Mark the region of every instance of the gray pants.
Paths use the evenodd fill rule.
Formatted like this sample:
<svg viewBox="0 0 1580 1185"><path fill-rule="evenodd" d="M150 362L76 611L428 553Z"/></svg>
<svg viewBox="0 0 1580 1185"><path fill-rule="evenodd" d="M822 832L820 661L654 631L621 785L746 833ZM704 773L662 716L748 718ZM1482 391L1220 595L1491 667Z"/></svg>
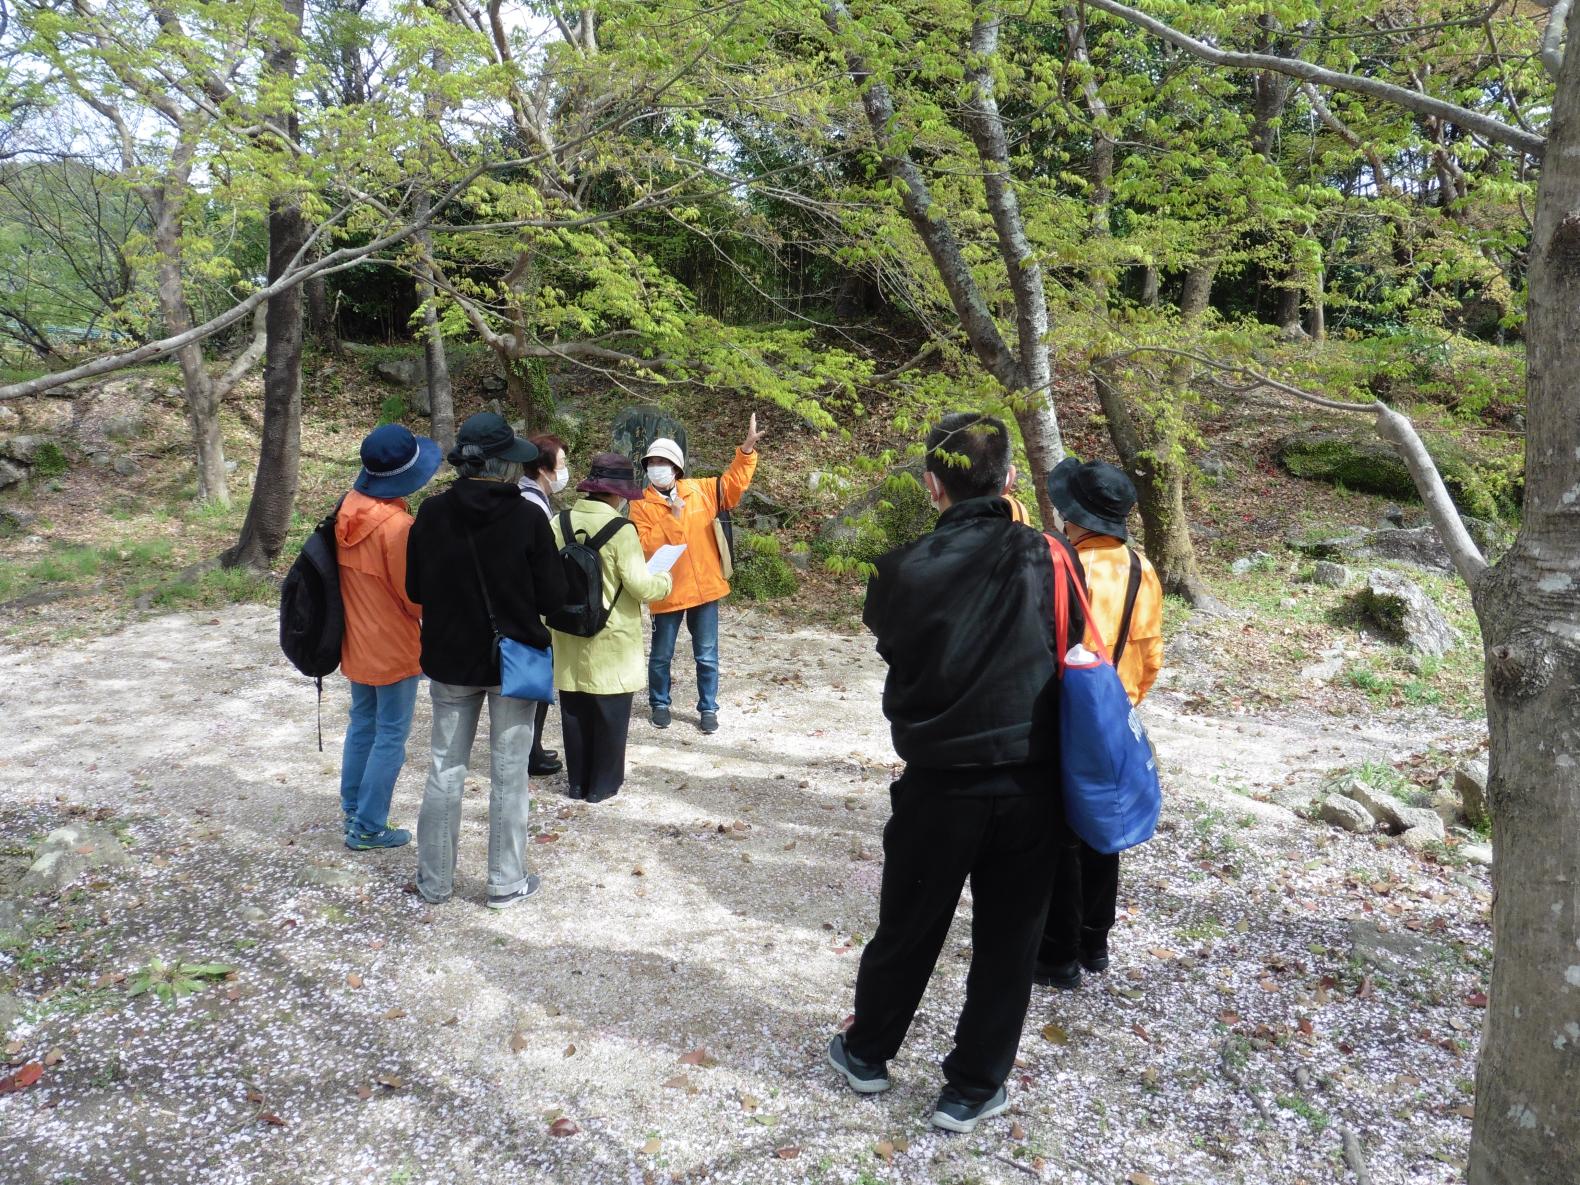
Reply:
<svg viewBox="0 0 1580 1185"><path fill-rule="evenodd" d="M432 761L417 822L418 891L429 902L442 903L452 895L460 832L461 804L470 755L485 697L489 708L491 757L489 815L488 895L495 898L513 893L525 886L530 798L528 764L534 736L537 702L501 696L498 689L451 685L431 680L432 720Z"/></svg>

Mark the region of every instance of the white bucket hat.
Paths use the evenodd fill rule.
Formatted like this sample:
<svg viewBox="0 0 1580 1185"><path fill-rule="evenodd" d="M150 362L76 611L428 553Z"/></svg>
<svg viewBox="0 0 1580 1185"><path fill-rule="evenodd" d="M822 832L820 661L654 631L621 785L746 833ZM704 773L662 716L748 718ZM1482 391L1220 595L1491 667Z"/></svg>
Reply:
<svg viewBox="0 0 1580 1185"><path fill-rule="evenodd" d="M679 470L683 472L685 467L684 458L681 448L674 440L667 438L657 438L647 446L642 458L644 462L649 458L659 457L669 461Z"/></svg>

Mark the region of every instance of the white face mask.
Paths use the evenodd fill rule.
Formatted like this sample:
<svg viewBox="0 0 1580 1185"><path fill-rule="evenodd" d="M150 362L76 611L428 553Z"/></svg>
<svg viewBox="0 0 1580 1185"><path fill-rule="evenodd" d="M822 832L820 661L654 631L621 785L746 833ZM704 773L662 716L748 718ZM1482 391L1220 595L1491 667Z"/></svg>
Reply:
<svg viewBox="0 0 1580 1185"><path fill-rule="evenodd" d="M567 467L561 467L555 471L550 488L552 493L558 493L564 490L568 484L569 478L569 471Z"/></svg>
<svg viewBox="0 0 1580 1185"><path fill-rule="evenodd" d="M654 464L647 466L645 472L650 483L662 489L666 489L674 484L675 478L675 470L671 464Z"/></svg>

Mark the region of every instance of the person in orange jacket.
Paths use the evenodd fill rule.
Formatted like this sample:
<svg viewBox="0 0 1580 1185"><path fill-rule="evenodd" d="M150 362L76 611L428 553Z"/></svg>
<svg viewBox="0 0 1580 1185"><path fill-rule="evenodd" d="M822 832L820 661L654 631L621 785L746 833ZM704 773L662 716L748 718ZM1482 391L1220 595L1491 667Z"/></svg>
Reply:
<svg viewBox="0 0 1580 1185"><path fill-rule="evenodd" d="M1068 457L1051 472L1046 485L1061 528L1081 560L1093 612L1089 627L1099 632L1133 705L1141 703L1162 668L1162 587L1150 561L1127 543L1127 519L1137 497L1133 483L1121 469L1103 462L1081 463ZM1108 935L1116 919L1119 855L1097 852L1072 835L1072 843L1061 851L1034 981L1069 991L1079 986L1082 971L1101 972L1109 966Z"/></svg>
<svg viewBox="0 0 1580 1185"><path fill-rule="evenodd" d="M651 442L643 459L648 485L641 499L629 503L629 516L637 527L644 554L650 558L663 545L684 544L686 548L670 571L674 588L670 595L651 604L652 632L648 677L651 720L656 727L667 728L671 721L671 664L683 618L690 633L697 671L699 727L707 735L718 729L718 602L729 593L713 523L720 509L734 508L749 487L758 461L756 446L761 436L753 413L747 435L720 479L685 479L685 458L677 442L663 437Z"/></svg>
<svg viewBox="0 0 1580 1185"><path fill-rule="evenodd" d="M410 842L411 831L387 826L393 789L404 762L420 675L420 607L405 596L407 543L413 519L404 499L430 481L442 460L438 444L396 424L380 426L361 444L362 471L336 513L335 533L344 621L341 669L351 683L351 704L342 757L341 790L345 847L356 850L400 847Z"/></svg>

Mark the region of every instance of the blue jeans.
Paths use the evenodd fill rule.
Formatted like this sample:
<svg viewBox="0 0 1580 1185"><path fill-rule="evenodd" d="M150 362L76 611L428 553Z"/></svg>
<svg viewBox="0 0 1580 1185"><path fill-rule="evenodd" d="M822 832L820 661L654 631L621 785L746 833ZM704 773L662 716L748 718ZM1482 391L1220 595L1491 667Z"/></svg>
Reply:
<svg viewBox="0 0 1580 1185"><path fill-rule="evenodd" d="M404 763L420 676L415 675L389 685L374 686L351 681L351 702L342 758L341 799L346 831L370 835L382 832L388 826L388 814L395 784Z"/></svg>
<svg viewBox="0 0 1580 1185"><path fill-rule="evenodd" d="M717 600L685 610L653 615L649 670L649 707L669 707L671 702L671 665L683 617L690 633L697 674L699 712L716 712L719 683L718 640L719 609Z"/></svg>
<svg viewBox="0 0 1580 1185"><path fill-rule="evenodd" d="M507 896L526 886L530 794L528 769L538 702L501 696L498 688L462 686L430 681L432 708L432 762L417 822L418 871L416 880L420 895L432 904L448 900L452 893L459 845L464 784L481 711L486 701L490 719L490 780L487 891L490 897Z"/></svg>

